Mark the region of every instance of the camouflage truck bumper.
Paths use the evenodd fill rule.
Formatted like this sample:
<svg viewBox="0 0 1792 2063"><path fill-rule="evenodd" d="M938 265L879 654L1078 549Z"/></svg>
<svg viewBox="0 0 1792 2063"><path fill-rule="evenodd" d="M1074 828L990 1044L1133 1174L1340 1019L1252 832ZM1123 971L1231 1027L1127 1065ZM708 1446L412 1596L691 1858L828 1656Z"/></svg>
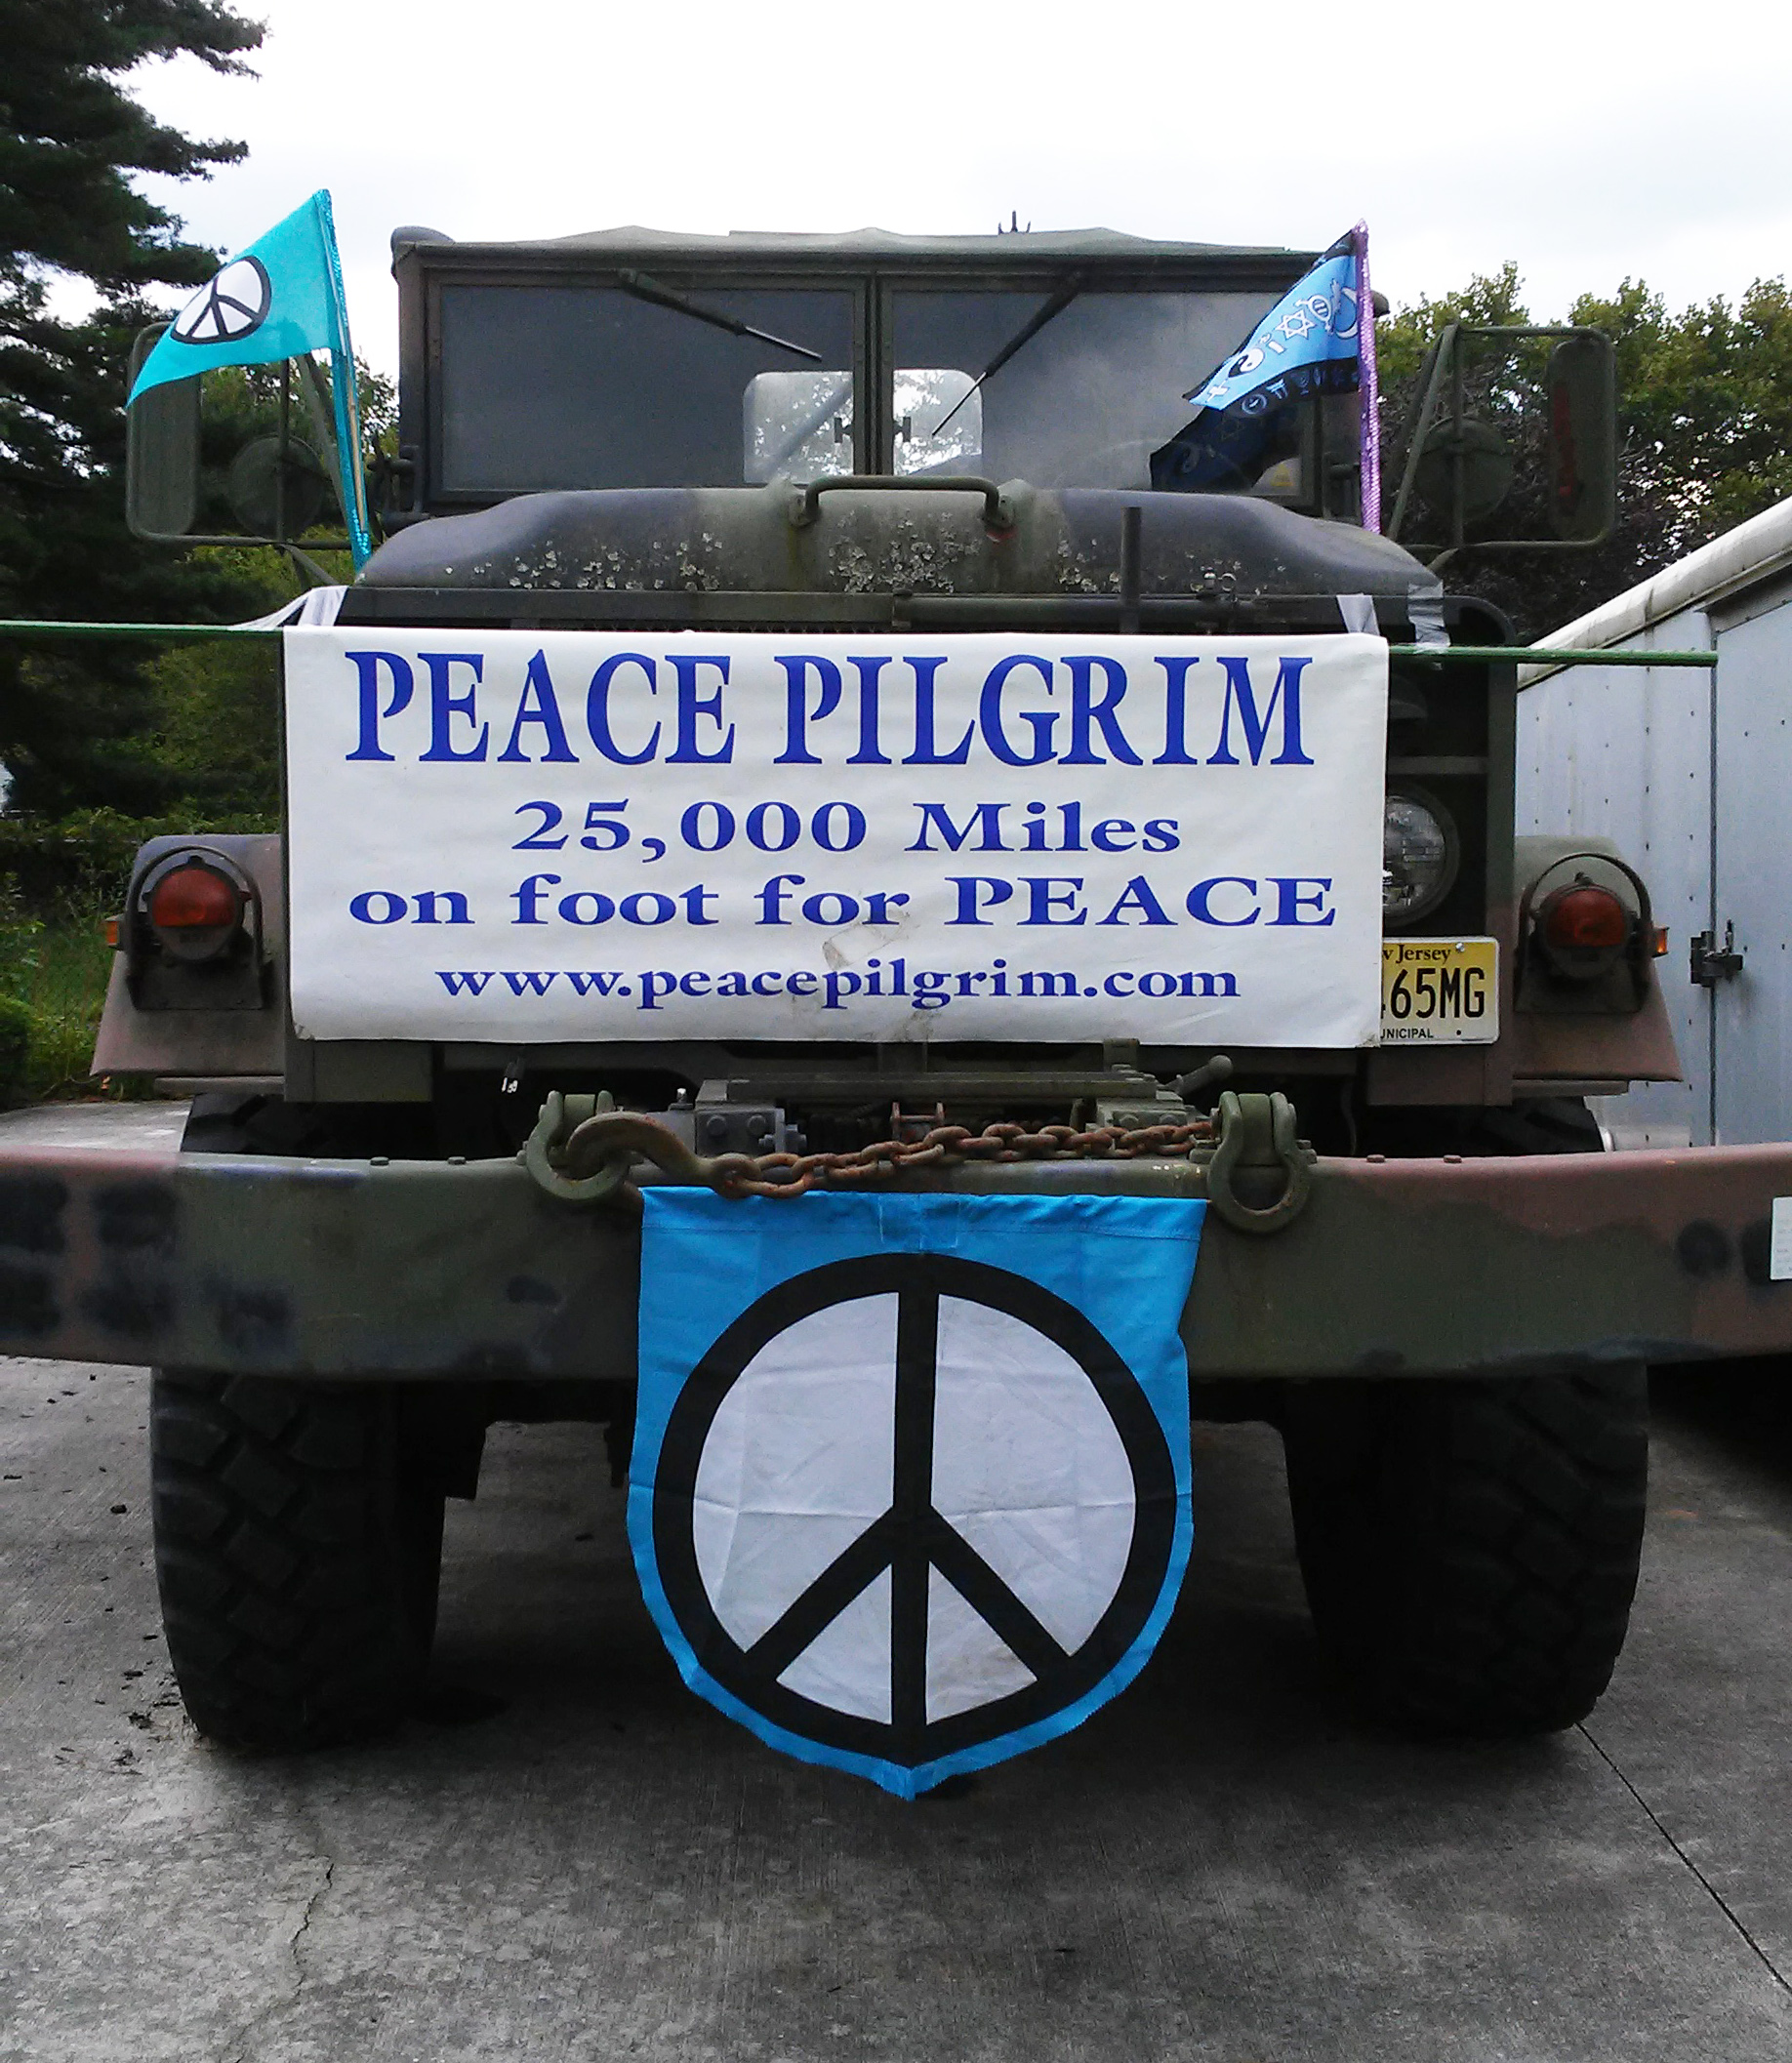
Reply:
<svg viewBox="0 0 1792 2063"><path fill-rule="evenodd" d="M175 1364L319 1379L631 1380L639 1298L677 1291L639 1279L639 1214L629 1192L608 1205L577 1208L549 1198L516 1161L374 1163L0 1144L0 1352L108 1362ZM1242 1235L1211 1213L1182 1328L1196 1380L1518 1373L1639 1358L1656 1362L1792 1350L1792 1281L1775 1279L1774 1199L1792 1197L1792 1143L1756 1147L1510 1159L1320 1159L1305 1211L1274 1236ZM891 1187L968 1193L1083 1192L1188 1197L1202 1194L1202 1171L1182 1161L962 1166L900 1173Z"/></svg>

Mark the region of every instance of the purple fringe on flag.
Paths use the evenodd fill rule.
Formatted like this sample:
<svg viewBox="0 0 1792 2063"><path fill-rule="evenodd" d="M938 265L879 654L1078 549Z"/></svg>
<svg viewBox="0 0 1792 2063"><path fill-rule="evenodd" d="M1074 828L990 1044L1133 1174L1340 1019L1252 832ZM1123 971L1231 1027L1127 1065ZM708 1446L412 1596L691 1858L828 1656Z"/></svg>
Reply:
<svg viewBox="0 0 1792 2063"><path fill-rule="evenodd" d="M1381 479L1375 319L1369 269L1366 222L1361 221L1350 233L1357 263L1357 285L1359 297L1360 410L1360 463L1362 524L1367 530L1380 533Z"/></svg>

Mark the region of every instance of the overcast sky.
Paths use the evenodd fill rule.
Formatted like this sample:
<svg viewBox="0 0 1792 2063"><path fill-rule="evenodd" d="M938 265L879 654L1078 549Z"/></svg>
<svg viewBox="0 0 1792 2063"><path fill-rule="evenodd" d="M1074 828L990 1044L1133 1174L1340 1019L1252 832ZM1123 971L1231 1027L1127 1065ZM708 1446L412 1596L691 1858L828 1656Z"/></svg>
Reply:
<svg viewBox="0 0 1792 2063"><path fill-rule="evenodd" d="M397 222L427 223L460 237L533 238L632 222L671 228L991 230L1012 211L1040 229L1099 225L1154 236L1318 248L1365 216L1376 283L1399 303L1515 259L1539 317L1560 314L1577 292L1642 276L1677 306L1792 269L1792 182L1787 177L1792 33L1784 7L1515 0L1453 8L1437 0L1222 0L1222 4L1015 4L780 5L741 0L618 7L599 0L236 0L268 25L254 80L219 78L190 61L145 69L132 83L158 115L194 134L243 139L250 155L205 183L151 182L199 239L234 251L322 185L333 191L357 348L378 366L395 364L395 304L386 240Z"/></svg>

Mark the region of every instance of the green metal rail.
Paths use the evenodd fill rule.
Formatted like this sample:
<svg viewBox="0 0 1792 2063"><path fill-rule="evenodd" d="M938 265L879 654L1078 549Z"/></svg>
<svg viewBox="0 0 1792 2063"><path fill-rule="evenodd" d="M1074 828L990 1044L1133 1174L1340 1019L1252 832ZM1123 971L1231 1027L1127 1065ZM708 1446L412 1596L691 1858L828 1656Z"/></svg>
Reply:
<svg viewBox="0 0 1792 2063"><path fill-rule="evenodd" d="M1706 651L1589 650L1538 647L1389 645L1389 658L1436 663L1497 664L1511 663L1559 667L1575 665L1715 667L1718 654ZM0 638L85 639L116 640L156 639L168 642L200 642L220 639L273 640L285 635L282 628L227 625L117 624L77 621L0 620Z"/></svg>
<svg viewBox="0 0 1792 2063"><path fill-rule="evenodd" d="M176 644L234 638L257 641L275 640L284 634L280 628L228 625L118 624L77 621L0 620L0 637L16 638L125 640L155 639Z"/></svg>
<svg viewBox="0 0 1792 2063"><path fill-rule="evenodd" d="M1390 657L1466 663L1513 663L1556 667L1583 665L1638 667L1716 667L1716 651L1655 651L1636 649L1596 649L1480 646L1428 647L1408 645L1390 645Z"/></svg>

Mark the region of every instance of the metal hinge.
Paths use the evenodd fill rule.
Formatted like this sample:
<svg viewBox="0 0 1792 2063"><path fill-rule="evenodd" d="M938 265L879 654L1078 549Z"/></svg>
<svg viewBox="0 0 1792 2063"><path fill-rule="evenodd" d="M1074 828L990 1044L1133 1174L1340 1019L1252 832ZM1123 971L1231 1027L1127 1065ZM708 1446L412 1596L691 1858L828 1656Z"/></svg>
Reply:
<svg viewBox="0 0 1792 2063"><path fill-rule="evenodd" d="M1723 950L1717 950L1715 932L1709 929L1692 936L1690 951L1690 978L1693 984L1713 990L1720 982L1734 978L1744 970L1744 951L1735 948L1733 920L1726 923Z"/></svg>

